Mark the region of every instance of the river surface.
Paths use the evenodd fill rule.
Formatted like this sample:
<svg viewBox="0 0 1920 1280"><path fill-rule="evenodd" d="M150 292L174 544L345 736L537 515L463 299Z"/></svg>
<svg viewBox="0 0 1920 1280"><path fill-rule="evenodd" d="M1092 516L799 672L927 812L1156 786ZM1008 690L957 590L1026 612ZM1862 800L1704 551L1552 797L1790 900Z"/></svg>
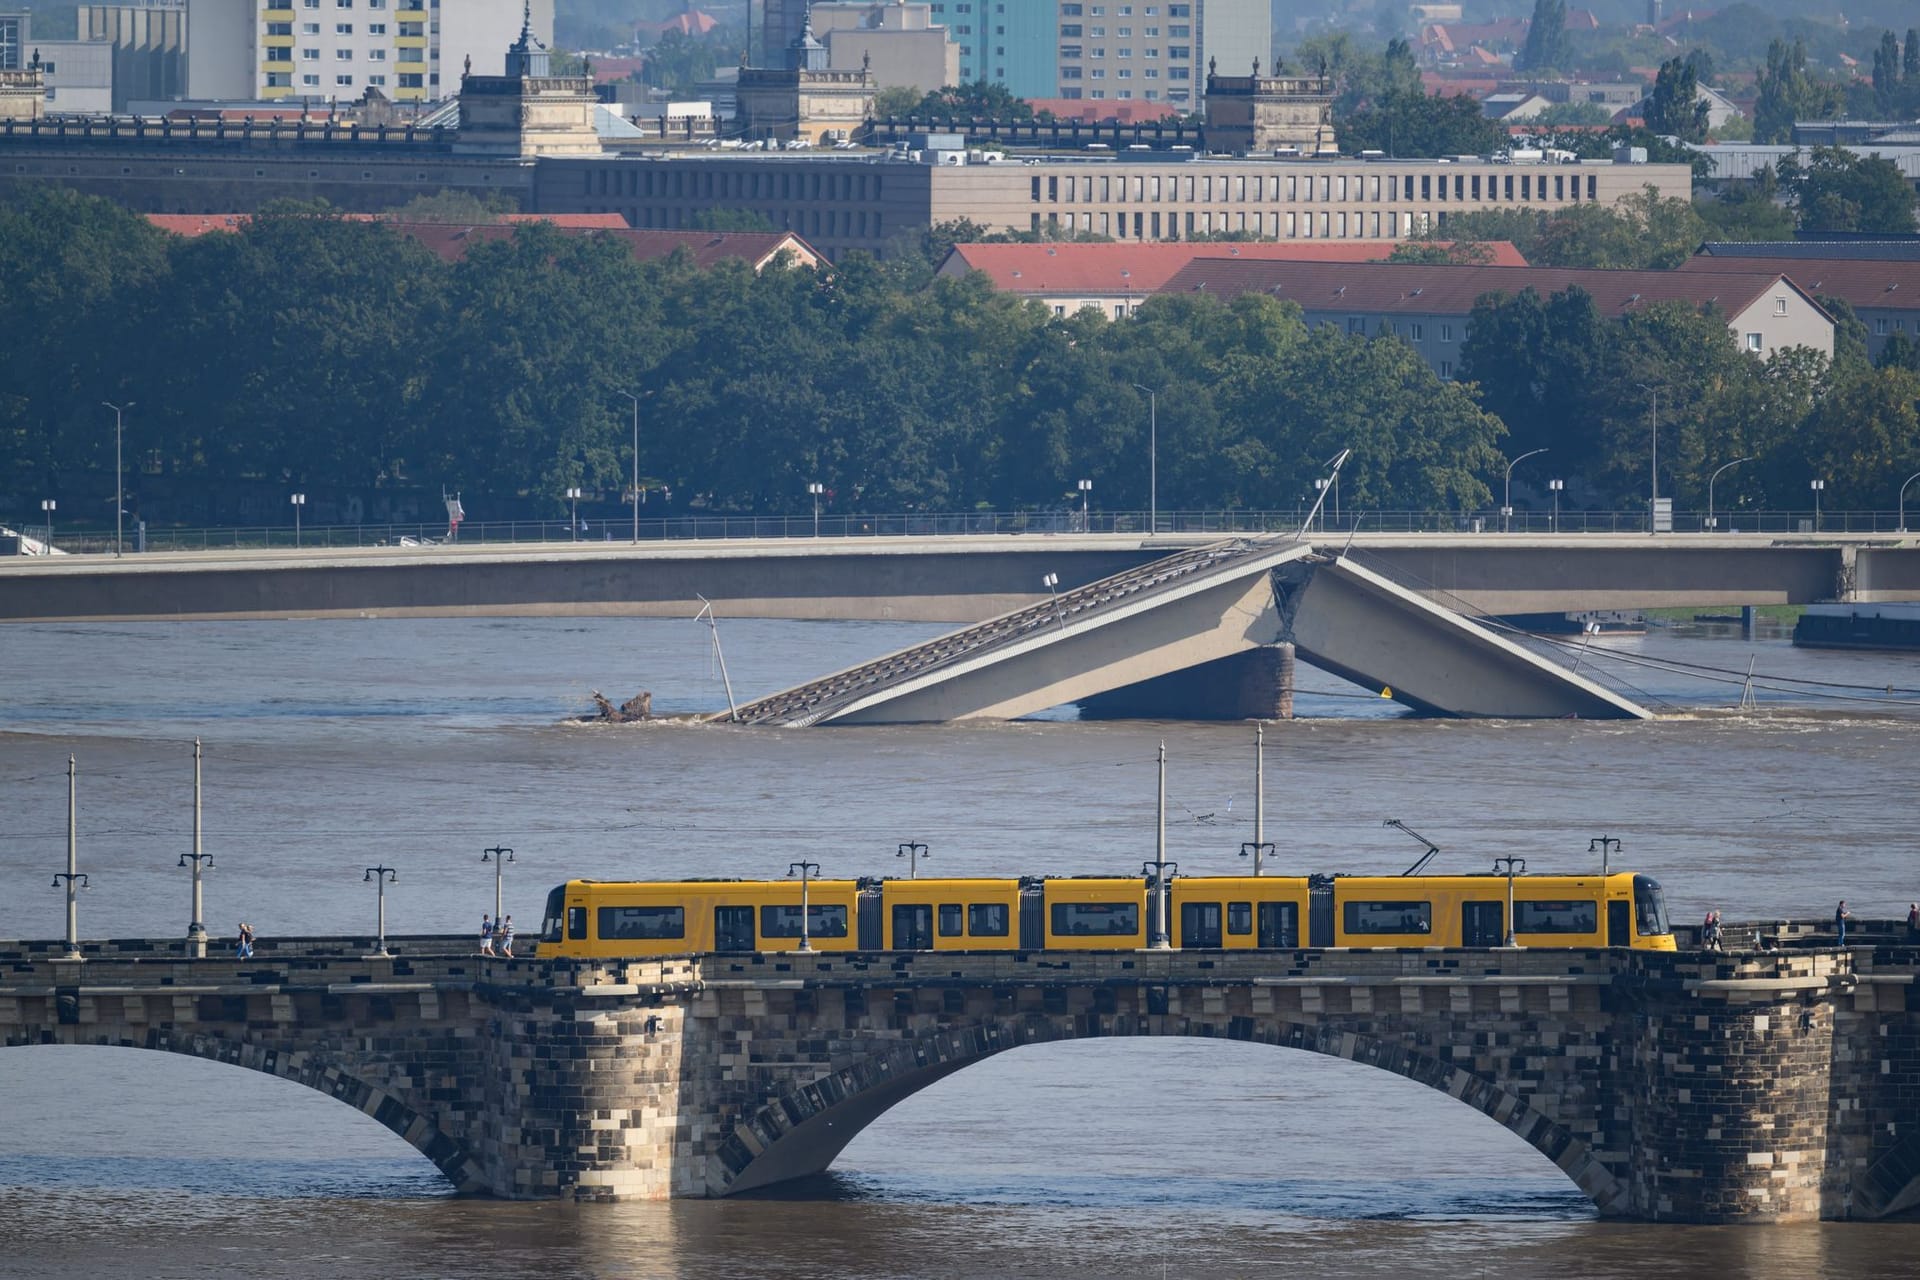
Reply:
<svg viewBox="0 0 1920 1280"><path fill-rule="evenodd" d="M1258 1045L1152 1039L1027 1047L965 1070L903 1103L854 1141L828 1175L779 1194L721 1202L588 1206L456 1200L427 1161L370 1119L295 1085L220 1065L133 1050L37 1047L0 1051L0 1276L837 1276L1665 1275L1910 1276L1920 1231L1904 1224L1701 1229L1604 1223L1549 1161L1476 1112L1403 1079L1351 1063ZM371 931L375 905L364 867L397 868L386 902L391 932L468 931L493 904L487 845L511 845L506 909L531 930L547 889L567 877L777 876L804 857L831 875L896 874L901 841L928 843L930 874L1135 873L1154 852L1155 747L1168 744L1169 854L1186 874L1236 873L1253 820L1253 731L1245 724L1077 723L1069 714L998 726L788 730L564 724L598 686L617 701L648 687L663 714L725 707L705 628L661 620L484 620L22 625L0 629L0 937L56 937L64 898L47 883L65 861L67 755L78 757L83 934L160 936L185 930L193 737L204 740L208 920L219 934L246 918L264 935ZM1655 723L1414 722L1372 692L1306 673L1296 721L1267 727L1267 831L1279 871L1400 872L1422 850L1382 820L1397 817L1443 847L1433 870L1479 870L1514 852L1534 871L1591 869L1590 837L1620 837L1615 863L1659 876L1677 920L1827 915L1842 894L1860 917L1900 916L1920 888L1912 778L1920 731L1920 657L1796 652L1782 638L1690 627L1597 642L1581 661L1667 713ZM723 620L727 666L742 701L925 637L937 626ZM1757 708L1734 711L1752 659Z"/></svg>

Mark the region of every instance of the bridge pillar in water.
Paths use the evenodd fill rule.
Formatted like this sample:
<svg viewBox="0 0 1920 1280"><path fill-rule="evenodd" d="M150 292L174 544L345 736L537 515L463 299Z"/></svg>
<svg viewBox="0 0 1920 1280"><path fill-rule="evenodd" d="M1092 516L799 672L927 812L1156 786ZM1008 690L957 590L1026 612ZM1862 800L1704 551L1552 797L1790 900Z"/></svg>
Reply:
<svg viewBox="0 0 1920 1280"><path fill-rule="evenodd" d="M1295 662L1294 646L1289 642L1262 646L1084 698L1078 704L1082 719L1273 720L1292 718Z"/></svg>

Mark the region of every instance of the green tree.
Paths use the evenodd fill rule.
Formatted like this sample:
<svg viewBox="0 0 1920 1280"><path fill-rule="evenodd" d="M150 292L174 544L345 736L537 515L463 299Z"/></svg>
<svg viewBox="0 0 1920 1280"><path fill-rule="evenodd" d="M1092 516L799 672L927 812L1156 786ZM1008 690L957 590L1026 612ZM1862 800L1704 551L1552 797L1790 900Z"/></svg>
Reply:
<svg viewBox="0 0 1920 1280"><path fill-rule="evenodd" d="M1418 157L1465 154L1489 154L1507 144L1504 128L1484 116L1478 102L1466 95L1431 96L1421 91L1394 94L1381 101L1357 110L1343 123L1336 121L1336 131L1343 151L1379 150L1393 156Z"/></svg>
<svg viewBox="0 0 1920 1280"><path fill-rule="evenodd" d="M1897 37L1889 30L1883 32L1874 54L1871 78L1877 108L1883 116L1891 115L1901 97L1901 53Z"/></svg>
<svg viewBox="0 0 1920 1280"><path fill-rule="evenodd" d="M878 119L902 118L913 114L925 96L921 90L912 86L890 85L876 91L874 97L873 116Z"/></svg>
<svg viewBox="0 0 1920 1280"><path fill-rule="evenodd" d="M927 94L910 114L923 118L967 120L977 119L1010 122L1033 120L1036 116L1029 102L1011 93L1003 84L983 79L957 86L948 86Z"/></svg>
<svg viewBox="0 0 1920 1280"><path fill-rule="evenodd" d="M1708 124L1708 105L1699 95L1696 73L1692 65L1678 57L1662 63L1658 71L1654 87L1648 99L1645 117L1646 126L1652 133L1675 136L1686 142L1699 142L1705 138Z"/></svg>
<svg viewBox="0 0 1920 1280"><path fill-rule="evenodd" d="M716 208L710 208L695 211L687 220L687 226L692 229L726 232L772 232L777 229L765 214L753 210Z"/></svg>
<svg viewBox="0 0 1920 1280"><path fill-rule="evenodd" d="M1571 47L1566 31L1566 0L1536 0L1524 48L1514 60L1515 68L1539 72L1548 69L1569 69L1573 63Z"/></svg>
<svg viewBox="0 0 1920 1280"><path fill-rule="evenodd" d="M1902 59L1902 78L1909 86L1920 86L1920 28L1910 27L1906 34Z"/></svg>
<svg viewBox="0 0 1920 1280"><path fill-rule="evenodd" d="M1754 114L1754 140L1759 143L1778 143L1790 141L1793 123L1798 119L1832 118L1841 108L1841 96L1836 86L1816 79L1808 72L1805 44L1798 40L1790 45L1776 38L1768 46L1765 65L1757 79L1758 94Z"/></svg>
<svg viewBox="0 0 1920 1280"><path fill-rule="evenodd" d="M1882 369L1902 369L1920 374L1920 347L1905 332L1897 332L1888 338L1874 364Z"/></svg>
<svg viewBox="0 0 1920 1280"><path fill-rule="evenodd" d="M1916 229L1914 193L1893 161L1878 156L1862 157L1842 147L1816 147L1804 164L1791 155L1781 160L1780 183L1791 195L1798 212L1798 225L1802 231L1863 232L1883 234L1912 234Z"/></svg>
<svg viewBox="0 0 1920 1280"><path fill-rule="evenodd" d="M518 206L503 192L490 193L485 200L468 192L444 189L431 194L416 196L382 216L395 221L450 223L474 225L500 222L504 214L515 212Z"/></svg>

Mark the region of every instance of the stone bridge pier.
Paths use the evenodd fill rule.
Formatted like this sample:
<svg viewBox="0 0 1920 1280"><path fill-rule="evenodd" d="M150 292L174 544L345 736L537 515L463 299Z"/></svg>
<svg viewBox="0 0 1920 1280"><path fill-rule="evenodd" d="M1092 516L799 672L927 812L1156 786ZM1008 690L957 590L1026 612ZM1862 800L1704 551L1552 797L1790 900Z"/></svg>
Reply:
<svg viewBox="0 0 1920 1280"><path fill-rule="evenodd" d="M1895 948L1734 954L1420 949L1248 952L751 954L638 962L496 961L431 953L378 960L308 951L248 961L182 959L172 944L102 944L85 963L66 963L0 943L0 1035L6 1044L117 1044L216 1059L298 1081L371 1114L429 1156L459 1190L517 1198L624 1199L727 1196L823 1170L866 1125L917 1091L980 1060L1032 1044L1113 1036L1178 1035L1245 1041L1336 1056L1420 1082L1510 1130L1558 1166L1604 1215L1655 1221L1720 1223L1890 1216L1920 1202L1920 1016L1912 985L1920 950Z"/></svg>

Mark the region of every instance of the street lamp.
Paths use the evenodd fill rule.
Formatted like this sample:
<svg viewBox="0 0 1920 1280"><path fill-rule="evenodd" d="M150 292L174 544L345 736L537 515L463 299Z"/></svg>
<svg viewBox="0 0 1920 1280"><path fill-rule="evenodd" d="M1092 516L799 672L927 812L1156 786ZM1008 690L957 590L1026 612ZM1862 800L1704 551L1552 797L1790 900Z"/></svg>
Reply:
<svg viewBox="0 0 1920 1280"><path fill-rule="evenodd" d="M820 864L807 861L790 863L788 875L800 874L801 882L801 928L799 950L803 952L811 951L810 930L809 881L811 876L817 876L820 870Z"/></svg>
<svg viewBox="0 0 1920 1280"><path fill-rule="evenodd" d="M56 499L43 499L40 504L46 528L46 542L48 553L52 553L54 540L54 513L57 507Z"/></svg>
<svg viewBox="0 0 1920 1280"><path fill-rule="evenodd" d="M205 958L207 935L204 924L202 871L213 867L213 856L202 852L202 745L199 739L194 740L193 824L192 852L181 855L177 865L192 867L191 914L187 937L189 954L195 958Z"/></svg>
<svg viewBox="0 0 1920 1280"><path fill-rule="evenodd" d="M1064 618L1059 613L1057 587L1058 580L1057 573L1049 572L1043 576L1043 584L1049 589L1052 599L1057 620L1064 631Z"/></svg>
<svg viewBox="0 0 1920 1280"><path fill-rule="evenodd" d="M1602 857L1602 877L1607 877L1609 870L1609 861L1611 852L1622 849L1623 841L1619 838L1607 836L1590 838L1588 853L1599 852Z"/></svg>
<svg viewBox="0 0 1920 1280"><path fill-rule="evenodd" d="M565 496L570 502L570 532L573 541L578 542L579 525L577 510L582 491L580 487L568 487L565 491Z"/></svg>
<svg viewBox="0 0 1920 1280"><path fill-rule="evenodd" d="M632 540L636 546L639 541L639 522L638 507L640 503L640 491L638 479L639 433L638 411L639 407L639 397L633 393L622 391L618 393L632 401L632 490L631 494L632 508Z"/></svg>
<svg viewBox="0 0 1920 1280"><path fill-rule="evenodd" d="M496 887L494 917L497 922L501 918L503 899L503 877L505 864L515 861L513 849L496 846L483 850L482 863L493 862L496 873Z"/></svg>
<svg viewBox="0 0 1920 1280"><path fill-rule="evenodd" d="M1904 482L1899 493L1899 527L1897 531L1903 534L1907 532L1904 519L1904 498L1907 489L1916 479L1920 479L1920 473L1916 473Z"/></svg>
<svg viewBox="0 0 1920 1280"><path fill-rule="evenodd" d="M917 861L922 858L930 857L928 845L921 842L901 842L898 847L897 857L909 859L909 879L917 878Z"/></svg>
<svg viewBox="0 0 1920 1280"><path fill-rule="evenodd" d="M813 509L813 535L816 539L819 535L820 505L821 497L824 492L824 485L819 482L810 482L806 488L812 499Z"/></svg>
<svg viewBox="0 0 1920 1280"><path fill-rule="evenodd" d="M1515 466L1527 458L1549 451L1546 447L1542 447L1520 455L1509 462L1506 468L1502 510L1503 532L1509 532L1512 513L1511 498L1511 477Z"/></svg>
<svg viewBox="0 0 1920 1280"><path fill-rule="evenodd" d="M1131 384L1134 389L1148 394L1150 401L1150 524L1149 533L1157 533L1157 390L1138 384Z"/></svg>
<svg viewBox="0 0 1920 1280"><path fill-rule="evenodd" d="M100 402L116 413L116 557L122 556L124 549L123 526L124 501L122 453L123 431L123 412L133 407L136 402L130 400L121 405L108 402Z"/></svg>
<svg viewBox="0 0 1920 1280"><path fill-rule="evenodd" d="M1813 528L1815 533L1820 532L1821 520L1821 496L1825 486L1825 479L1814 479L1809 483L1814 497L1814 519Z"/></svg>
<svg viewBox="0 0 1920 1280"><path fill-rule="evenodd" d="M67 951L65 959L75 961L84 959L79 946L77 919L77 892L79 888L90 887L89 877L77 871L77 832L76 809L77 767L76 758L70 755L68 771L68 808L67 839L68 855L66 872L54 874L52 886L58 888L64 883L66 890L66 933Z"/></svg>
<svg viewBox="0 0 1920 1280"><path fill-rule="evenodd" d="M1090 492L1093 486L1090 479L1080 479L1077 484L1082 499L1083 509L1082 533L1090 532Z"/></svg>
<svg viewBox="0 0 1920 1280"><path fill-rule="evenodd" d="M1552 507L1551 532L1558 534L1558 511L1560 503L1560 495L1564 488L1564 482L1561 478L1549 479L1548 486L1552 494Z"/></svg>
<svg viewBox="0 0 1920 1280"><path fill-rule="evenodd" d="M1240 856L1244 858L1251 856L1253 861L1253 875L1258 877L1262 874L1263 858L1273 856L1276 845L1270 841L1242 842Z"/></svg>
<svg viewBox="0 0 1920 1280"><path fill-rule="evenodd" d="M1657 478L1657 388L1647 384L1634 384L1640 389L1648 391L1650 395L1650 440L1651 444L1649 530L1650 535L1657 532L1658 489Z"/></svg>
<svg viewBox="0 0 1920 1280"><path fill-rule="evenodd" d="M296 524L296 548L301 547L301 518L302 510L306 502L306 495L302 493L295 493L289 498L294 509Z"/></svg>
<svg viewBox="0 0 1920 1280"><path fill-rule="evenodd" d="M1166 879L1170 865L1166 858L1166 748L1163 740L1158 747L1158 771L1156 813L1156 837L1155 860L1143 866L1143 873L1152 876L1159 895L1154 904L1154 918L1155 928L1149 931L1149 948L1170 949Z"/></svg>
<svg viewBox="0 0 1920 1280"><path fill-rule="evenodd" d="M1709 486L1709 504L1706 519L1706 527L1710 530L1717 529L1717 519L1715 515L1714 490L1714 485L1719 475L1729 468L1751 460L1752 456L1738 458L1720 466L1710 475Z"/></svg>
<svg viewBox="0 0 1920 1280"><path fill-rule="evenodd" d="M375 882L377 887L377 949L370 958L384 958L390 955L385 940L384 888L387 883L397 882L397 873L395 869L384 866L366 868L363 882Z"/></svg>
<svg viewBox="0 0 1920 1280"><path fill-rule="evenodd" d="M1526 867L1525 859L1508 856L1494 858L1494 869L1496 874L1504 873L1507 878L1507 925L1505 947L1514 948L1518 946L1514 926L1514 878L1516 874L1524 874Z"/></svg>

